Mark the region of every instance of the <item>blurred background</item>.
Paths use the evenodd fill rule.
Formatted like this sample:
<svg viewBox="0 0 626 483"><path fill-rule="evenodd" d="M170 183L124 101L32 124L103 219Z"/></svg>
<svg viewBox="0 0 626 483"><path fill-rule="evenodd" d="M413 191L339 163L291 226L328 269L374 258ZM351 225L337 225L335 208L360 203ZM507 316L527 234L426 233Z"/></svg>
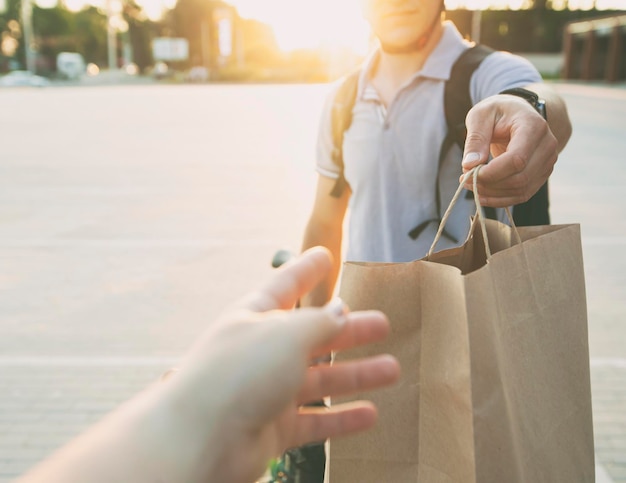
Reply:
<svg viewBox="0 0 626 483"><path fill-rule="evenodd" d="M317 82L333 79L354 67L372 44L367 26L360 15L358 0L317 0L313 2L282 0L233 0L229 2L212 0L0 0L0 74L20 69L53 80L77 81L85 77L96 77L106 71L146 77L173 82L250 81ZM528 54L547 77L624 79L626 69L622 57L625 0L447 0L448 16L466 37L502 50ZM613 69L605 68L608 61Z"/></svg>

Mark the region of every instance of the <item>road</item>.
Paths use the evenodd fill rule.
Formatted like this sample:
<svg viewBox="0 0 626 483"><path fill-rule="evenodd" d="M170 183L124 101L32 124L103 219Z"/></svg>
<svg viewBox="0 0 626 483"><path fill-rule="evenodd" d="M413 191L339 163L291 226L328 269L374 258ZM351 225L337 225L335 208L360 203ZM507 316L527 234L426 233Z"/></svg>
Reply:
<svg viewBox="0 0 626 483"><path fill-rule="evenodd" d="M139 85L0 90L2 150L0 156L0 405L0 483L20 473L170 367L219 310L269 274L272 255L280 247L297 248L314 193L313 161L316 129L327 86ZM582 224L588 302L597 458L612 480L626 482L626 225L625 170L621 164L626 147L626 89L557 84L569 103L575 134L556 167L551 184L553 222Z"/></svg>

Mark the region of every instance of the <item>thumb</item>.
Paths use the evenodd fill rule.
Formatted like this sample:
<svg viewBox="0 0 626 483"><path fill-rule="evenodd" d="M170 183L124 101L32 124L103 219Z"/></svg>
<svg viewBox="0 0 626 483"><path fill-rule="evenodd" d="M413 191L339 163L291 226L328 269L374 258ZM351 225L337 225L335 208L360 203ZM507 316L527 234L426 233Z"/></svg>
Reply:
<svg viewBox="0 0 626 483"><path fill-rule="evenodd" d="M240 307L257 312L279 309L289 309L295 304L297 300L310 291L329 273L332 267L332 256L328 250L322 247L316 247L308 250L295 259L288 262L276 270L270 280L239 303Z"/></svg>
<svg viewBox="0 0 626 483"><path fill-rule="evenodd" d="M477 105L468 112L466 119L467 132L464 149L464 154L462 164L463 171L466 172L480 164L484 164L489 160L490 146L495 124L495 120L493 110L486 109L479 105Z"/></svg>

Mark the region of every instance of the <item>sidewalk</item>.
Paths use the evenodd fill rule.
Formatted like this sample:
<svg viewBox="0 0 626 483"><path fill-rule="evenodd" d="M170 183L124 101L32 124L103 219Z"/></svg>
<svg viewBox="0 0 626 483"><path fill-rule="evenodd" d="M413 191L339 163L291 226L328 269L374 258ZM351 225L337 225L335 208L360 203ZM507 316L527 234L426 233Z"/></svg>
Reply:
<svg viewBox="0 0 626 483"><path fill-rule="evenodd" d="M9 481L156 378L171 365L220 309L270 273L270 259L277 248L297 248L312 201L315 179L312 162L319 111L327 86L127 85L115 87L0 90L0 103L12 119L3 125L3 161L0 166L0 397L0 483ZM626 244L626 207L624 171L626 91L620 87L555 84L567 99L575 134L556 167L551 185L553 223L581 223L587 287L595 438L599 483L626 483Z"/></svg>

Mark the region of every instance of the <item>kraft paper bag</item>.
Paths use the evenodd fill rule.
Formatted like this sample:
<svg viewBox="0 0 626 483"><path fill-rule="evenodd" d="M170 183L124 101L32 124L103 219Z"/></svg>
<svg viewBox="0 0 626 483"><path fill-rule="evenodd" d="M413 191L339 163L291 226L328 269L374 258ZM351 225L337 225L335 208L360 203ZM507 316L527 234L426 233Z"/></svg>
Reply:
<svg viewBox="0 0 626 483"><path fill-rule="evenodd" d="M330 442L329 469L330 483L452 483L551 483L594 482L595 476L585 286L579 225L565 225L515 228L477 216L473 220L469 236L462 247L431 254L423 260L406 263L345 263L339 294L352 310L377 309L387 313L393 330L384 343L339 354L334 363L384 351L398 356L403 372L400 383L392 388L359 396L375 401L380 411L377 426L369 432Z"/></svg>

